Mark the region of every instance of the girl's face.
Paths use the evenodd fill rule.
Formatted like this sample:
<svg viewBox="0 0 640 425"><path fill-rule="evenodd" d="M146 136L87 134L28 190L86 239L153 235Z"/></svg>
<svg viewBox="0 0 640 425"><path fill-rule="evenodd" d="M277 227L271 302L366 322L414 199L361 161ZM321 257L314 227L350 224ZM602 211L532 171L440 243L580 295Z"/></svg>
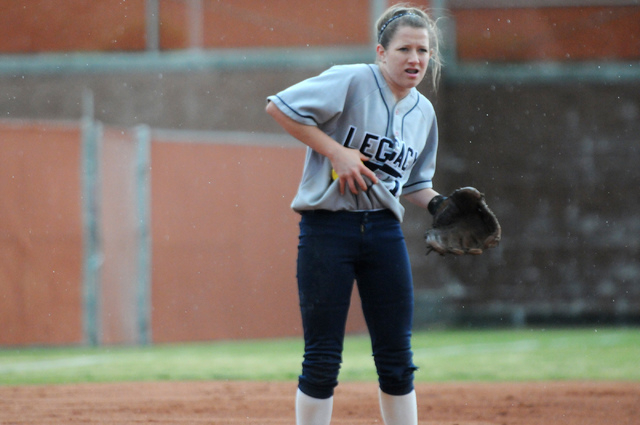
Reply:
<svg viewBox="0 0 640 425"><path fill-rule="evenodd" d="M403 26L396 31L386 50L380 43L377 47L378 62L383 75L392 92L397 100L404 98L412 88L416 87L423 79L426 73L430 57L428 29Z"/></svg>

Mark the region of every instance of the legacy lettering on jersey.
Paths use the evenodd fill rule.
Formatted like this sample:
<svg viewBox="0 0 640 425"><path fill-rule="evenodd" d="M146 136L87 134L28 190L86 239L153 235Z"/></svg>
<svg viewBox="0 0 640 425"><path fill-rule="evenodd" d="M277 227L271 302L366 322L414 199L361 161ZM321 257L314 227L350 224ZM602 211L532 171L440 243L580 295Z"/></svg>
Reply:
<svg viewBox="0 0 640 425"><path fill-rule="evenodd" d="M406 143L398 139L394 139L367 132L362 136L361 140L354 140L357 128L351 125L343 143L345 147L356 149L371 160L365 162L366 166L374 171L380 171L395 179L401 178L406 170L412 166L418 157L418 152L414 151L411 147L407 147Z"/></svg>

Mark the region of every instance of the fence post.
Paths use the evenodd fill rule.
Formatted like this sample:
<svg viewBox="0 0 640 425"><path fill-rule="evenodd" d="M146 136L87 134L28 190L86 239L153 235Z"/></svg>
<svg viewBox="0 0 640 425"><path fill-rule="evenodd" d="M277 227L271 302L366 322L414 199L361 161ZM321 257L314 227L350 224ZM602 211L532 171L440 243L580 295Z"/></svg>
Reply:
<svg viewBox="0 0 640 425"><path fill-rule="evenodd" d="M136 199L138 243L137 288L137 319L139 340L140 344L148 344L152 341L151 326L151 241L150 216L150 165L151 131L149 127L145 125L136 127L136 143L137 147L136 160Z"/></svg>
<svg viewBox="0 0 640 425"><path fill-rule="evenodd" d="M158 52L160 47L159 38L159 7L158 0L146 0L145 7L145 20L146 26L145 30L146 40L146 49L150 52Z"/></svg>
<svg viewBox="0 0 640 425"><path fill-rule="evenodd" d="M93 119L93 95L89 90L83 93L82 146L81 171L82 193L83 241L83 333L85 343L95 346L100 343L101 330L100 315L100 275L102 264L100 225L100 194L101 190L100 173L100 166L102 125Z"/></svg>

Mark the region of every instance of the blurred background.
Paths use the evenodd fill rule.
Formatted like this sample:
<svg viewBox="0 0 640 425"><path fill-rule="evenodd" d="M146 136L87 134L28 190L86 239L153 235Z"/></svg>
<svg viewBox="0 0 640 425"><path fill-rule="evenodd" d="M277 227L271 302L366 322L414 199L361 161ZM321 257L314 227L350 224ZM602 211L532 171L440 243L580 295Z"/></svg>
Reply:
<svg viewBox="0 0 640 425"><path fill-rule="evenodd" d="M334 64L375 61L375 20L392 2L381 0L327 0L320 2L237 0L0 0L0 346L138 344L301 335L295 276L298 216L289 209L302 169L304 146L290 138L264 113L265 98ZM640 322L640 170L640 2L636 0L436 0L413 2L440 18L446 63L438 92L421 85L438 113L440 144L434 189L446 193L467 184L481 189L501 221L504 237L499 247L479 257L426 256L422 234L430 222L425 213L408 205L404 228L412 259L416 292L416 327L508 326L512 327L591 324L636 325ZM367 331L355 296L348 330L353 333Z"/></svg>

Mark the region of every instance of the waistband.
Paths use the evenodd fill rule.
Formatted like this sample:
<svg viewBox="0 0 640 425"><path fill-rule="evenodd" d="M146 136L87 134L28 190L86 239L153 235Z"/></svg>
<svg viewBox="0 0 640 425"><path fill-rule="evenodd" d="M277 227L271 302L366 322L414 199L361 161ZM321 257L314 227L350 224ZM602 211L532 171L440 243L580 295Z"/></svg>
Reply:
<svg viewBox="0 0 640 425"><path fill-rule="evenodd" d="M306 210L300 211L300 215L311 217L315 216L320 217L334 217L337 219L341 218L348 219L368 217L369 218L392 218L397 221L396 215L390 210L386 209L376 210L360 211L342 210L334 211L322 209L316 209L314 210Z"/></svg>

